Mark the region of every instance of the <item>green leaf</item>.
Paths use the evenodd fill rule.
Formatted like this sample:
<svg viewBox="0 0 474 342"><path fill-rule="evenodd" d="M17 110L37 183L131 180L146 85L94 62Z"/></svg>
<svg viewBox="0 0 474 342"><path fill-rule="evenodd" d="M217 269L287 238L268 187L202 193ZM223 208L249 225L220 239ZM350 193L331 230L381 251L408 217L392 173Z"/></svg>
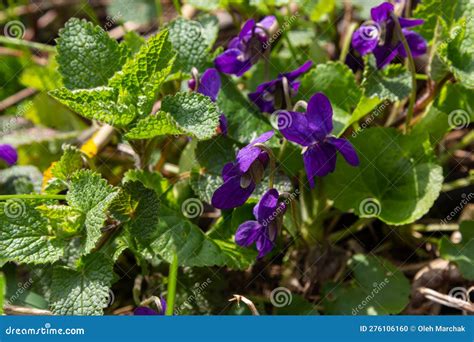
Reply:
<svg viewBox="0 0 474 342"><path fill-rule="evenodd" d="M329 198L334 200L334 206L343 211L354 210L359 217L376 217L389 224L398 225L412 223L427 213L440 193L441 187L443 181L442 168L433 161L434 157L427 134L406 136L399 133L394 129L384 128L369 128L360 132L355 138L351 139L360 159L359 167L350 167L339 154L335 172L325 177L324 182Z"/></svg>
<svg viewBox="0 0 474 342"><path fill-rule="evenodd" d="M198 142L195 153L196 159L200 166L206 170L206 172L218 175L221 175L221 172L224 165L235 160L237 148L233 141L225 136L219 135L210 140Z"/></svg>
<svg viewBox="0 0 474 342"><path fill-rule="evenodd" d="M366 62L366 66L364 70L364 78L362 82L362 86L364 89L365 96L369 98L376 97L382 100L387 99L391 101L398 101L408 97L411 91L411 74L402 65L396 64L392 64L381 70L377 69L375 62L375 58L370 54L365 60Z"/></svg>
<svg viewBox="0 0 474 342"><path fill-rule="evenodd" d="M209 139L216 134L216 128L218 127L220 115L216 106L209 97L193 92L189 93L183 92L179 92L172 96L167 96L163 99L161 109L165 112L169 113L176 123L177 127L182 131L201 140Z"/></svg>
<svg viewBox="0 0 474 342"><path fill-rule="evenodd" d="M212 47L217 39L219 31L219 23L217 17L213 15L209 14L204 14L197 17L196 20L201 24L202 30L202 35L206 42L207 46Z"/></svg>
<svg viewBox="0 0 474 342"><path fill-rule="evenodd" d="M460 225L459 230L462 236L462 241L457 244L452 243L446 236L442 238L439 243L439 251L442 258L455 263L464 277L470 281L474 281L474 221L463 221ZM464 198L465 205L469 204L469 199Z"/></svg>
<svg viewBox="0 0 474 342"><path fill-rule="evenodd" d="M318 92L324 93L330 100L332 105L350 113L351 109L356 107L361 97L361 90L357 84L353 73L346 65L339 62L331 62L323 64L319 64L309 72L302 78L301 91L305 99L309 100L312 95Z"/></svg>
<svg viewBox="0 0 474 342"><path fill-rule="evenodd" d="M197 172L192 172L191 177L190 184L193 190L198 196L201 200L207 203L211 203L211 201L213 194L219 186L220 187L223 183L221 175L208 173L201 174Z"/></svg>
<svg viewBox="0 0 474 342"><path fill-rule="evenodd" d="M29 120L37 126L50 128L65 132L72 131L81 131L88 127L81 118L68 108L54 99L46 92L42 92L34 97L32 101L26 103L24 113L24 118ZM50 114L54 112L54 116Z"/></svg>
<svg viewBox="0 0 474 342"><path fill-rule="evenodd" d="M82 170L77 172L72 176L69 190L66 197L67 201L69 205L83 213L85 220L86 236L84 249L84 253L87 253L94 248L101 235L101 230L107 218L107 211L111 203L117 194L117 192L112 186L108 185L106 180L102 179L99 175L88 170Z"/></svg>
<svg viewBox="0 0 474 342"><path fill-rule="evenodd" d="M451 129L448 120L448 115L440 111L434 106L430 106L428 110L421 120L421 121L417 123L413 129L413 134L417 135L419 134L428 133L433 146L436 146L450 129Z"/></svg>
<svg viewBox="0 0 474 342"><path fill-rule="evenodd" d="M140 181L130 181L125 183L120 192L112 204L111 210L116 218L123 224L126 231L137 243L140 247L144 248L148 247L151 241L156 235L159 216L159 210L160 204L157 193L154 190L146 188Z"/></svg>
<svg viewBox="0 0 474 342"><path fill-rule="evenodd" d="M154 172L147 172L140 170L133 169L126 172L122 180L124 184L125 183L134 181L138 181L142 183L146 188L154 190L159 196L163 195L171 186L167 179L163 178L160 173Z"/></svg>
<svg viewBox="0 0 474 342"><path fill-rule="evenodd" d="M139 107L142 115L147 115L151 111L153 103L160 88L166 78L170 74L174 61L175 53L173 52L171 44L168 39L168 30L163 30L158 34L150 38L133 57L126 62L121 71L117 72L109 82L109 86L120 89L120 102L135 104Z"/></svg>
<svg viewBox="0 0 474 342"><path fill-rule="evenodd" d="M134 31L129 31L124 35L122 43L120 44L125 46L122 48L128 51L128 56L130 57L136 54L145 43L146 41L144 38Z"/></svg>
<svg viewBox="0 0 474 342"><path fill-rule="evenodd" d="M346 315L381 315L396 314L401 312L409 302L410 288L410 284L407 278L392 264L388 261L379 257L356 254L349 260L348 265L353 273L354 279L343 286L336 284L332 287L326 287L323 301L325 309L325 313L329 314Z"/></svg>
<svg viewBox="0 0 474 342"><path fill-rule="evenodd" d="M55 177L64 181L69 180L72 174L82 168L83 164L81 153L75 146L69 145L64 145L64 152L59 161L54 164L51 169L51 174Z"/></svg>
<svg viewBox="0 0 474 342"><path fill-rule="evenodd" d="M469 5L469 0L463 0L452 2L441 0L424 0L418 4L413 14L413 18L420 18L424 19L423 25L418 26L413 29L422 35L426 40L431 41L435 34L437 22L440 27L441 35L442 40L446 39L448 34L454 23L457 20L461 17L465 9Z"/></svg>
<svg viewBox="0 0 474 342"><path fill-rule="evenodd" d="M109 291L113 278L113 264L110 259L101 253L96 253L84 257L76 269L69 268L61 266L56 266L53 270L50 307L53 313L59 315L101 315L104 309L108 304Z"/></svg>
<svg viewBox="0 0 474 342"><path fill-rule="evenodd" d="M176 65L182 72L189 73L194 66L196 68L202 72L208 62L209 56L210 46L208 38L204 36L205 32L200 22L181 18L177 18L168 25L169 33L169 37L174 49L177 53L177 58Z"/></svg>
<svg viewBox="0 0 474 342"><path fill-rule="evenodd" d="M158 234L158 238L152 243L151 248L165 260L171 263L175 251L178 255L178 259L181 266L227 266L232 268L243 269L247 268L254 260L255 255L250 251L237 246L234 241L212 239L207 236L195 225L189 221L176 215L175 210L172 210L162 205L161 210Z"/></svg>
<svg viewBox="0 0 474 342"><path fill-rule="evenodd" d="M438 109L448 115L460 110L464 112L465 118L464 116L465 126L470 122L474 122L474 98L472 95L472 91L459 83L447 83L442 89L439 95L436 100L435 105Z"/></svg>
<svg viewBox="0 0 474 342"><path fill-rule="evenodd" d="M131 140L138 139L149 139L157 136L166 135L175 135L184 134L187 132L179 127L177 123L170 114L160 111L155 114L148 116L142 119L135 124L125 136L126 138Z"/></svg>
<svg viewBox="0 0 474 342"><path fill-rule="evenodd" d="M84 20L80 20L76 18L72 18L66 23L64 28L59 31L59 38L57 41L57 48L58 52L57 59L59 70L63 78L64 84L68 89L81 89L92 88L105 85L115 72L119 70L124 62L117 42L108 36L108 34L102 28Z"/></svg>
<svg viewBox="0 0 474 342"><path fill-rule="evenodd" d="M473 89L474 87L474 24L472 19L474 15L474 6L472 3L460 23L460 27L457 32L456 36L452 39L450 39L445 50L441 53L445 58L450 69L453 73L456 79L468 88Z"/></svg>
<svg viewBox="0 0 474 342"><path fill-rule="evenodd" d="M220 0L187 0L186 3L187 3L198 9L200 9L206 11L211 11L219 9L219 6L221 2Z"/></svg>
<svg viewBox="0 0 474 342"><path fill-rule="evenodd" d="M119 93L116 89L108 87L98 87L100 88L88 89L69 90L65 88L61 88L48 93L57 100L88 119L95 120L118 127L124 127L131 123L137 115L137 110L134 104L128 105L120 102L118 98Z"/></svg>
<svg viewBox="0 0 474 342"><path fill-rule="evenodd" d="M218 96L217 103L220 111L226 115L228 122L228 132L229 137L243 144L247 144L263 133L272 130L272 126L265 120L263 116L243 95L231 78L225 75L221 75L222 86Z"/></svg>
<svg viewBox="0 0 474 342"><path fill-rule="evenodd" d="M65 243L57 237L49 226L47 219L43 217L34 207L34 202L17 199L11 199L4 202L0 202L0 258L22 263L28 263L37 264L54 262L61 258L64 252Z"/></svg>

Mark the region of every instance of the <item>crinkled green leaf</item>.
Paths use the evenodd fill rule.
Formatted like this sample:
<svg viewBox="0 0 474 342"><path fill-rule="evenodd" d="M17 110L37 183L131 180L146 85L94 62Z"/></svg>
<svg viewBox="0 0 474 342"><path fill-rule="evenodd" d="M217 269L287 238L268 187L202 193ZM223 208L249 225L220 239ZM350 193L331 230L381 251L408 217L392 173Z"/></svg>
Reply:
<svg viewBox="0 0 474 342"><path fill-rule="evenodd" d="M66 23L64 28L59 31L59 38L57 41L57 48L58 52L57 59L59 70L63 78L64 84L68 89L84 89L97 87L106 85L109 79L114 73L120 69L124 61L118 43L107 34L102 28L84 20L73 18Z"/></svg>
<svg viewBox="0 0 474 342"><path fill-rule="evenodd" d="M157 136L166 135L177 135L186 133L186 131L180 128L177 123L170 114L160 111L155 114L147 116L136 123L125 136L126 138L131 140L136 139L149 139Z"/></svg>
<svg viewBox="0 0 474 342"><path fill-rule="evenodd" d="M22 263L32 263L34 264L54 262L61 258L64 252L65 242L58 238L50 227L46 218L42 217L39 211L35 210L35 202L18 199L11 199L4 202L0 202L0 258Z"/></svg>
<svg viewBox="0 0 474 342"><path fill-rule="evenodd" d="M167 179L163 178L160 173L154 172L147 172L140 170L133 169L125 173L122 181L125 183L134 181L138 181L142 183L146 188L153 190L160 196L166 192L171 186Z"/></svg>
<svg viewBox="0 0 474 342"><path fill-rule="evenodd" d="M348 264L353 273L354 279L348 283L343 285L335 284L332 286L326 286L323 301L326 314L347 315L381 315L396 314L401 312L409 302L410 288L410 283L403 273L387 260L373 256L368 256L361 254L356 254L350 259Z"/></svg>
<svg viewBox="0 0 474 342"><path fill-rule="evenodd" d="M189 73L193 67L202 72L208 62L210 46L208 38L204 37L205 31L201 23L193 20L188 20L181 18L177 18L168 25L169 33L169 38L177 55L176 65L182 72Z"/></svg>
<svg viewBox="0 0 474 342"><path fill-rule="evenodd" d="M143 115L149 114L158 91L168 75L170 74L174 61L175 54L168 39L168 31L164 30L159 33L148 40L133 57L126 62L121 71L117 72L109 82L109 86L120 89L120 102L134 104L139 108Z"/></svg>
<svg viewBox="0 0 474 342"><path fill-rule="evenodd" d="M227 266L232 268L243 269L249 266L254 260L245 256L245 250L238 246L232 241L212 239L207 236L195 225L183 217L177 216L175 211L162 206L161 210L158 234L158 238L152 243L151 248L165 260L168 262L172 261L174 253L177 253L179 264L183 266Z"/></svg>
<svg viewBox="0 0 474 342"><path fill-rule="evenodd" d="M83 165L83 163L80 151L75 147L71 145L64 145L64 152L59 161L52 166L51 170L51 174L55 177L62 180L68 180L73 173L81 169Z"/></svg>
<svg viewBox="0 0 474 342"><path fill-rule="evenodd" d="M135 239L138 245L144 248L148 247L153 238L156 236L158 223L160 202L157 194L154 190L146 188L141 182L137 181L126 182L115 199L111 207L114 216L123 224L125 229L131 238Z"/></svg>
<svg viewBox="0 0 474 342"><path fill-rule="evenodd" d="M323 64L319 64L305 75L302 79L300 94L307 100L315 93L320 92L324 93L330 100L332 105L349 113L353 108L357 106L362 94L360 88L357 84L353 73L346 65L339 62L331 62Z"/></svg>
<svg viewBox="0 0 474 342"><path fill-rule="evenodd" d="M461 82L466 88L474 89L474 24L472 19L474 15L474 4L471 3L469 8L465 12L464 16L459 23L460 27L456 33L455 37L449 41L445 50L442 54L445 58L450 69L453 73L457 80Z"/></svg>
<svg viewBox="0 0 474 342"><path fill-rule="evenodd" d="M198 93L192 92L191 93L179 92L172 96L167 96L163 99L161 109L163 111L169 113L176 123L178 129L201 140L208 139L215 135L219 122L219 113L216 105L208 97Z"/></svg>
<svg viewBox="0 0 474 342"><path fill-rule="evenodd" d="M433 159L434 155L426 131L421 135L403 135L395 130L387 128L369 128L362 131L354 138L350 139L360 159L360 165L356 167L349 166L341 156L337 157L336 171L323 179L329 198L334 200L334 205L341 210L345 211L352 210L360 217L376 217L389 224L397 225L411 223L418 219L428 212L439 195L443 179L442 169Z"/></svg>
<svg viewBox="0 0 474 342"><path fill-rule="evenodd" d="M110 258L100 253L96 253L84 257L76 269L60 266L56 266L53 270L50 307L53 313L59 315L101 315L104 308L108 306L109 295L109 291L113 278L113 264Z"/></svg>
<svg viewBox="0 0 474 342"><path fill-rule="evenodd" d="M41 213L41 215L47 219L50 225L56 234L57 235L63 237L70 237L77 233L81 228L83 223L83 216L81 212L69 206L64 205L50 204L44 204L35 208Z"/></svg>
<svg viewBox="0 0 474 342"><path fill-rule="evenodd" d="M422 35L426 40L431 41L435 34L437 24L438 22L438 34L441 34L440 41L446 39L449 32L455 21L459 19L462 16L465 9L469 4L469 0L448 1L442 0L424 0L417 5L413 13L413 17L423 19L424 21L423 25L418 26L412 29Z"/></svg>
<svg viewBox="0 0 474 342"><path fill-rule="evenodd" d="M439 250L441 257L452 262L456 263L464 277L469 280L474 280L474 221L463 221L460 225L459 230L462 236L462 241L457 244L452 243L447 237L443 237L440 241ZM469 200L465 198L462 200L467 204Z"/></svg>
<svg viewBox="0 0 474 342"><path fill-rule="evenodd" d="M102 179L99 175L88 170L82 170L77 172L72 176L69 190L66 198L69 205L75 209L83 213L85 217L86 238L84 248L84 253L88 253L94 247L101 235L101 230L107 217L107 211L111 203L117 194L116 190L112 186L108 185L106 180Z"/></svg>
<svg viewBox="0 0 474 342"><path fill-rule="evenodd" d="M61 88L50 92L50 95L79 114L89 119L98 121L119 127L123 127L129 124L137 115L137 108L133 105L129 105L118 102L118 90L108 87L98 87L100 88L88 89L69 90L65 88Z"/></svg>
<svg viewBox="0 0 474 342"><path fill-rule="evenodd" d="M364 89L365 96L369 98L376 97L383 100L387 99L391 101L398 101L408 97L411 91L411 73L401 65L396 64L392 64L381 70L377 69L375 62L375 58L370 54L366 59L366 66L364 70L364 78L362 82L362 86Z"/></svg>

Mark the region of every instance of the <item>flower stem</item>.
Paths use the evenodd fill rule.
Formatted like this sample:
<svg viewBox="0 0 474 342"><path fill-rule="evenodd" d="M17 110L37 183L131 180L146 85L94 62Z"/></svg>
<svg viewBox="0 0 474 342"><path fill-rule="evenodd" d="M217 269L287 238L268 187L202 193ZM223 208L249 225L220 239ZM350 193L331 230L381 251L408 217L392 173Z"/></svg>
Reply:
<svg viewBox="0 0 474 342"><path fill-rule="evenodd" d="M7 44L9 44L20 47L25 47L42 51L52 53L56 52L56 48L53 46L45 44L30 41L11 37L1 36L0 37L0 43Z"/></svg>
<svg viewBox="0 0 474 342"><path fill-rule="evenodd" d="M408 133L410 129L410 124L413 117L413 111L416 100L417 89L416 84L417 86L416 75L416 69L413 57L411 51L404 35L399 21L397 16L393 13L390 14L394 22L400 39L404 47L408 60L408 64L412 77L412 89L409 101L405 125L405 132Z"/></svg>
<svg viewBox="0 0 474 342"><path fill-rule="evenodd" d="M173 259L171 265L170 263L169 273L167 300L167 306L166 313L164 313L168 316L172 316L174 311L174 306L176 294L176 288L178 272L178 259L177 252L175 252L173 256Z"/></svg>
<svg viewBox="0 0 474 342"><path fill-rule="evenodd" d="M339 55L339 61L343 63L345 62L347 54L348 54L352 38L352 36L357 26L357 24L352 22L349 26L343 41L340 57Z"/></svg>
<svg viewBox="0 0 474 342"><path fill-rule="evenodd" d="M12 194L10 195L0 195L0 201L5 201L11 199L51 199L64 200L66 199L66 195L56 195L36 194Z"/></svg>

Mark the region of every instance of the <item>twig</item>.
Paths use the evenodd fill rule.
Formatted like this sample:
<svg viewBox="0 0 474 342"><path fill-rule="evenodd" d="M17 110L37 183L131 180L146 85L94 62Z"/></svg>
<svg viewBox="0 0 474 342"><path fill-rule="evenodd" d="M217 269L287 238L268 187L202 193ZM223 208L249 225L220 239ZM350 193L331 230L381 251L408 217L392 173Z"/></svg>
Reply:
<svg viewBox="0 0 474 342"><path fill-rule="evenodd" d="M56 52L56 48L53 46L36 42L11 37L1 36L0 34L0 43L15 45L13 46L25 47L38 50L45 52L53 53Z"/></svg>
<svg viewBox="0 0 474 342"><path fill-rule="evenodd" d="M416 69L413 57L410 48L404 35L399 21L397 16L393 12L391 15L397 29L397 32L402 43L408 59L408 65L412 75L412 89L409 100L409 105L406 118L405 131L409 133L410 125L413 115L413 109L415 104L417 92Z"/></svg>
<svg viewBox="0 0 474 342"><path fill-rule="evenodd" d="M450 307L470 312L474 312L474 304L462 299L456 298L449 295L446 295L425 287L422 287L417 290L422 294L428 299L434 302ZM467 297L467 290L466 295Z"/></svg>
<svg viewBox="0 0 474 342"><path fill-rule="evenodd" d="M37 92L37 90L32 88L25 88L0 102L0 112L1 112L14 105L29 97L33 95Z"/></svg>
<svg viewBox="0 0 474 342"><path fill-rule="evenodd" d="M236 294L235 295L234 293L233 298L229 299L229 302L237 301L237 305L240 305L240 301L241 301L248 306L253 315L258 316L260 315L253 302L247 298L243 296Z"/></svg>
<svg viewBox="0 0 474 342"><path fill-rule="evenodd" d="M52 312L48 310L24 307L6 304L3 308L5 313L8 315L24 315L43 316L48 316L52 315Z"/></svg>

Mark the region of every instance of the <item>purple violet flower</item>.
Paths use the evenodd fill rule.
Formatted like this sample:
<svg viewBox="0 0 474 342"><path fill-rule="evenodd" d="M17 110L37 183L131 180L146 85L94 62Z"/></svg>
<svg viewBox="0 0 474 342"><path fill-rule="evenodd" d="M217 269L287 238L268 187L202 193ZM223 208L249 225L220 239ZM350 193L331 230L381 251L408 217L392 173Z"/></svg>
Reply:
<svg viewBox="0 0 474 342"><path fill-rule="evenodd" d="M286 209L285 203L279 201L279 196L278 191L274 189L269 189L262 197L253 210L254 217L256 218L256 221L246 221L239 226L235 235L235 240L237 244L244 247L248 247L255 243L258 251L258 258L262 258L271 251L274 246L278 231L281 223L281 219Z"/></svg>
<svg viewBox="0 0 474 342"><path fill-rule="evenodd" d="M340 152L348 163L353 166L359 165L359 159L355 150L350 142L343 138L337 138L331 135L333 128L333 124L332 120L333 112L331 104L328 98L323 93L318 93L312 96L308 104L306 114L297 112L287 111L283 111L279 113L278 121L280 131L285 138L304 147L303 152L303 158L308 180L311 187L314 187L314 176L322 177L335 170L337 152Z"/></svg>
<svg viewBox="0 0 474 342"><path fill-rule="evenodd" d="M196 87L196 78L194 77L188 81L188 87L192 90L202 94L209 97L213 102L216 102L221 86L221 80L220 76L218 72L215 68L208 68L202 75L199 80L197 90ZM218 133L222 134L227 135L228 130L228 126L227 119L224 114L220 114L219 121Z"/></svg>
<svg viewBox="0 0 474 342"><path fill-rule="evenodd" d="M267 82L261 84L257 87L256 91L248 95L249 99L257 105L262 112L272 113L276 110L275 106L279 107L279 109L284 109L287 107L283 84L283 78L286 78L288 82L288 89L290 97L296 95L300 86L300 82L295 80L309 70L313 65L313 61L308 61L295 70L287 73L279 74L277 79Z"/></svg>
<svg viewBox="0 0 474 342"><path fill-rule="evenodd" d="M245 72L249 70L252 65L256 63L268 47L268 38L265 30L269 30L276 20L275 16L265 16L258 24L252 19L248 20L243 26L239 35L239 36L233 38L228 45L228 49L215 58L215 66L220 72L228 74L233 74L237 76L242 76Z"/></svg>
<svg viewBox="0 0 474 342"><path fill-rule="evenodd" d="M268 153L254 145L258 143L263 143L269 140L273 135L274 131L269 131L264 133L238 152L235 162L224 165L222 172L222 176L224 183L214 192L211 203L215 208L224 209L230 209L238 207L244 204L254 191L256 186L263 178L265 169L269 161Z"/></svg>
<svg viewBox="0 0 474 342"><path fill-rule="evenodd" d="M157 311L148 307L137 307L134 311L134 315L137 316L157 315L165 315L166 310L167 306L166 300L162 297L160 297L161 310Z"/></svg>
<svg viewBox="0 0 474 342"><path fill-rule="evenodd" d="M0 160L2 160L10 166L16 163L18 159L18 155L16 150L13 146L6 144L0 144Z"/></svg>
<svg viewBox="0 0 474 342"><path fill-rule="evenodd" d="M371 9L372 22L363 25L355 31L352 40L352 46L363 56L371 52L374 54L379 69L383 68L391 62L396 56L406 57L407 55L403 45L396 32L395 23L391 17L391 13L395 10L393 4L385 2L380 5ZM423 37L417 33L408 30L406 29L423 24L424 20L420 19L409 19L400 17L399 22L411 52L414 57L419 56L425 53L427 49L427 44Z"/></svg>

